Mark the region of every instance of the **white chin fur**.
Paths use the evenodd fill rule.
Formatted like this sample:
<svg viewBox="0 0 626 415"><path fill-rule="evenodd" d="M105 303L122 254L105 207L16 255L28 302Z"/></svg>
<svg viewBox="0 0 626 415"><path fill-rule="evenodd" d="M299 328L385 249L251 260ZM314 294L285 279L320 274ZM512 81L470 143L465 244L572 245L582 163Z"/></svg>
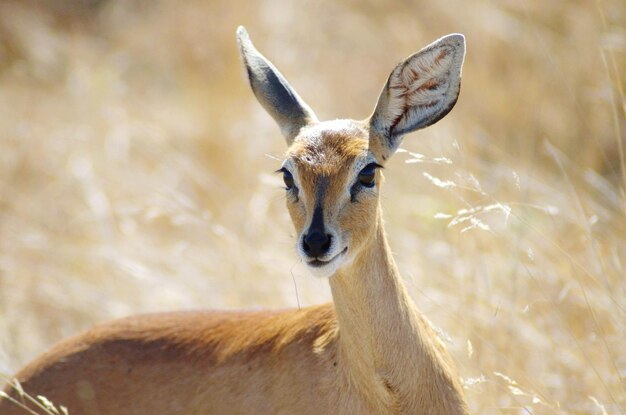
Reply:
<svg viewBox="0 0 626 415"><path fill-rule="evenodd" d="M322 266L315 267L307 264L307 268L314 277L319 278L330 278L339 268L344 262L343 258L336 258L336 259Z"/></svg>

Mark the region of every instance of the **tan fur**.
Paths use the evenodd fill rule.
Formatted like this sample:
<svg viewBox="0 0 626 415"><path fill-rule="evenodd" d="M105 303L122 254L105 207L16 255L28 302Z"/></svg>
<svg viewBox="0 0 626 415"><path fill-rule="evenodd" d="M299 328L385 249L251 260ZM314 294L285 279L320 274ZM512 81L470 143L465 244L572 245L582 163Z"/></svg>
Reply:
<svg viewBox="0 0 626 415"><path fill-rule="evenodd" d="M197 414L403 414L466 414L459 384L448 357L425 320L416 310L399 277L386 241L377 197L354 204L343 200L343 211L338 213L350 163L368 149L363 136L350 137L336 133L326 133L317 147L296 141L288 154L295 159L322 155L328 163L302 164L299 173L304 184L301 192L308 193L322 174L332 178L325 205L340 227L352 233L352 244L358 252L351 264L344 266L330 281L335 305L328 304L296 311L232 313L224 312L189 312L132 317L101 326L59 344L22 370L17 376L28 393L39 394L68 407L73 414ZM288 202L298 231L308 221L298 213L311 210L294 208L295 203ZM0 415L19 414L19 409L6 403L0 404Z"/></svg>
<svg viewBox="0 0 626 415"><path fill-rule="evenodd" d="M376 171L376 187L361 190L352 198L350 192L364 164L373 161L383 165L390 151L379 131L372 129L370 119L363 121L342 120L320 123L316 121L298 130L288 150L285 163L290 168L299 191L286 199L297 234L302 235L310 224L316 207L323 207L324 227L336 235L335 244L345 244L345 259L329 280L334 303L297 310L262 312L185 312L131 317L100 326L58 344L16 374L28 394L45 396L54 402L68 407L71 415L112 414L118 415L187 414L317 414L415 414L454 415L468 414L458 376L442 344L410 298L396 268L385 235L380 204L381 171ZM0 415L15 415L25 413L7 400L0 400ZM23 399L14 391L8 391L17 399Z"/></svg>

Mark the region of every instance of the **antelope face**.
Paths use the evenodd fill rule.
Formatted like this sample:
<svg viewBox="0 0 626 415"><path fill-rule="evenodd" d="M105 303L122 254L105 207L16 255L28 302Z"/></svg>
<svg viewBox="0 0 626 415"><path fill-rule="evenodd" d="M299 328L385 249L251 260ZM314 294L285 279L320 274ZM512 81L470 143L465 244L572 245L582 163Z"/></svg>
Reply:
<svg viewBox="0 0 626 415"><path fill-rule="evenodd" d="M379 161L369 149L369 137L367 124L350 120L338 120L319 123L302 128L291 144L281 170L287 193L287 206L298 236L296 251L315 276L330 276L347 261L349 262L371 235L376 218L381 174Z"/></svg>
<svg viewBox="0 0 626 415"><path fill-rule="evenodd" d="M260 103L279 125L288 145L287 155L281 169L287 195L287 206L298 235L296 250L314 275L330 277L343 265L351 261L374 234L379 213L379 191L382 178L381 167L400 145L403 135L435 123L449 112L456 102L460 88L461 70L465 49L464 36L456 34L442 38L401 62L391 73L380 95L373 114L365 121L341 120L320 122L311 109L298 95L272 63L256 50L244 28L240 27L237 32L240 50L252 89Z"/></svg>

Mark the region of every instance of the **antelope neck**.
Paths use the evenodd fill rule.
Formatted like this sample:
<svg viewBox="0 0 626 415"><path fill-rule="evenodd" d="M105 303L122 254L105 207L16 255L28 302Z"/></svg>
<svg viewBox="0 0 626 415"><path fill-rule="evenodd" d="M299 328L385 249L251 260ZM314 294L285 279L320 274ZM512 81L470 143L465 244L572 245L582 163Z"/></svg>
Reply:
<svg viewBox="0 0 626 415"><path fill-rule="evenodd" d="M467 414L459 384L446 353L428 322L418 311L400 277L387 242L379 206L375 229L371 239L353 261L331 277L330 282L339 327L338 346L338 358L342 369L353 385L378 413L388 413L390 408L403 408L399 413L416 413L429 407L432 414Z"/></svg>
<svg viewBox="0 0 626 415"><path fill-rule="evenodd" d="M374 234L371 239L353 261L337 272L330 280L330 284L339 325L339 352L347 367L353 374L355 379L373 379L375 384L362 386L378 388L377 383L392 383L396 385L414 383L415 374L417 369L413 363L422 346L422 341L415 307L402 282L388 245L379 208Z"/></svg>

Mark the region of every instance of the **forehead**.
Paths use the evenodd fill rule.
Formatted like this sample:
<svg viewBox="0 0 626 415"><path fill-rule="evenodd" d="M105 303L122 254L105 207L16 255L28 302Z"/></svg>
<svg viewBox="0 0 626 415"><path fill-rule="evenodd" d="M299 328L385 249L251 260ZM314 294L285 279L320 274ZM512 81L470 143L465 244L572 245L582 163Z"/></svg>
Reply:
<svg viewBox="0 0 626 415"><path fill-rule="evenodd" d="M312 170L318 173L331 174L351 165L356 159L366 157L368 153L368 131L361 123L351 120L335 120L320 123L303 128L287 152L287 157L301 170Z"/></svg>

